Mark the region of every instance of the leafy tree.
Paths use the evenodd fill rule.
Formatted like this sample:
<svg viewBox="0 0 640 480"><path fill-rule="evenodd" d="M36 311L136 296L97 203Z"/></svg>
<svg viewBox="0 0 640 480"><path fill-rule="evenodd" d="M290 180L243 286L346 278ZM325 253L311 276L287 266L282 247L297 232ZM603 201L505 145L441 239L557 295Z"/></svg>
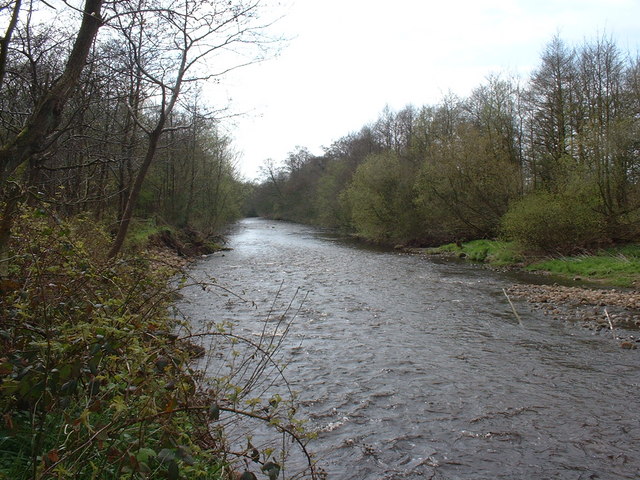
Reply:
<svg viewBox="0 0 640 480"><path fill-rule="evenodd" d="M315 200L316 213L316 219L317 223L323 226L344 229L351 225L351 214L348 203L342 193L347 187L352 177L353 173L346 162L335 159L332 159L328 161L324 170L318 181Z"/></svg>
<svg viewBox="0 0 640 480"><path fill-rule="evenodd" d="M418 200L426 222L424 227L428 236L444 239L479 238L494 236L497 232L501 217L507 210L510 201L518 196L520 181L519 167L506 156L496 156L489 138L472 125L464 123L457 127L455 136L449 138L447 142L439 142L431 148L422 170L417 184Z"/></svg>
<svg viewBox="0 0 640 480"><path fill-rule="evenodd" d="M496 75L490 75L486 83L474 89L469 98L463 102L463 109L467 112L468 118L483 136L487 138L487 145L493 157L500 158L521 166L523 162L521 148L522 134L519 123L520 112L518 111L520 93L513 81L506 80Z"/></svg>
<svg viewBox="0 0 640 480"><path fill-rule="evenodd" d="M324 167L322 159L313 157L307 149L302 147L296 147L295 151L290 152L285 161L284 172L286 180L282 187L283 201L282 205L284 218L295 221L301 222L314 223L316 218L315 205L313 199L316 193L317 183Z"/></svg>
<svg viewBox="0 0 640 480"><path fill-rule="evenodd" d="M368 240L387 243L392 242L404 242L409 238L416 216L413 201L412 177L406 174L407 170L403 168L398 158L394 153L388 152L369 156L366 161L358 167L353 177L353 181L345 192L346 198L350 206L352 221L357 233Z"/></svg>

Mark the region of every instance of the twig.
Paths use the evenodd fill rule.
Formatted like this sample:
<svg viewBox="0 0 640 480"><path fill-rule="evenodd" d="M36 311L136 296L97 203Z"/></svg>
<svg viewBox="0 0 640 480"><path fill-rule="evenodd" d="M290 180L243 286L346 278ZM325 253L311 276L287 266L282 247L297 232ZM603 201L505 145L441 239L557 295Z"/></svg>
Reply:
<svg viewBox="0 0 640 480"><path fill-rule="evenodd" d="M606 318L608 322L613 335L614 335L614 338L617 338L615 332L613 324L609 315L606 306L604 309L604 313Z"/></svg>
<svg viewBox="0 0 640 480"><path fill-rule="evenodd" d="M502 288L503 292L508 301L515 316L518 321L519 325L524 328L521 318L515 308L515 307L507 293L506 289Z"/></svg>

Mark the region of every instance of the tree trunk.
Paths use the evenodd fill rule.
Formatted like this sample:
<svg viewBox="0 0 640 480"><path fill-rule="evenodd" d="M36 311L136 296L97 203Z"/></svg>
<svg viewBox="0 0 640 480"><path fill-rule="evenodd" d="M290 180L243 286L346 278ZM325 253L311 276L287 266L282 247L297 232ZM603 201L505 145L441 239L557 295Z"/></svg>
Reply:
<svg viewBox="0 0 640 480"><path fill-rule="evenodd" d="M12 13L12 15L4 37L0 39L0 88L2 88L6 71L6 62L7 62L9 46L13 32L17 24L21 6L21 0L16 0Z"/></svg>
<svg viewBox="0 0 640 480"><path fill-rule="evenodd" d="M163 132L165 122L161 119L155 129L150 133L146 153L142 164L130 189L129 195L118 227L118 231L108 255L110 259L116 257L121 250L128 230L133 213L134 208L137 203L138 199L144 180L155 155L160 138Z"/></svg>
<svg viewBox="0 0 640 480"><path fill-rule="evenodd" d="M19 165L28 160L30 156L42 149L48 135L59 125L65 105L76 86L85 64L95 37L102 23L101 15L102 0L86 0L82 22L71 53L67 60L63 74L47 93L36 108L26 125L16 137L0 148L0 182L6 181Z"/></svg>

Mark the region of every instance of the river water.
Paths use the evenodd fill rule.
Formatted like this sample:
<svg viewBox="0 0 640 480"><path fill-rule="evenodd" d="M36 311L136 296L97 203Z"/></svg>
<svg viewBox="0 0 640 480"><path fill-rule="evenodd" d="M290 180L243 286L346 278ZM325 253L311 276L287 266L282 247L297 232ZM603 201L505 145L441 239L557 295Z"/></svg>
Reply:
<svg viewBox="0 0 640 480"><path fill-rule="evenodd" d="M515 316L502 290L523 278L494 272L472 265L364 247L308 226L250 218L238 223L228 238L232 251L214 254L194 265L190 273L201 281L212 277L225 289L186 288L180 308L197 330L212 321L230 321L240 336L259 336L267 326L283 329L278 319L294 320L282 338L279 359L289 364L284 375L299 394L300 415L309 418L307 427L319 433L309 447L331 479L640 479L640 353L623 349L606 333L596 335L578 326L555 321L514 299L521 322Z"/></svg>

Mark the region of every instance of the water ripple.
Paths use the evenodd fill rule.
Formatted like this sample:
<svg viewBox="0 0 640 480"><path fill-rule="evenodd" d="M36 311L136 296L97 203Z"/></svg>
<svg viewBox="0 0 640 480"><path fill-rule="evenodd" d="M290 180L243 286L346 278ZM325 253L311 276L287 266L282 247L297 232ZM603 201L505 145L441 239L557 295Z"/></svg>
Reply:
<svg viewBox="0 0 640 480"><path fill-rule="evenodd" d="M273 307L278 312L286 309L300 287L307 295L285 340L282 360L288 361L287 378L300 394L300 407L319 437L311 446L332 478L384 479L502 479L525 478L583 479L640 479L640 394L640 355L619 348L575 326L554 322L517 303L523 326L516 321L501 290L511 284L508 277L473 266L357 247L334 236L303 226L250 218L240 223L230 239L233 251L211 256L193 267L194 277L213 277L233 291L240 291L255 304L246 304L221 292L187 289L181 308L196 326L221 316L234 322L242 332L252 337L262 333L263 321ZM269 329L269 335L283 333Z"/></svg>

